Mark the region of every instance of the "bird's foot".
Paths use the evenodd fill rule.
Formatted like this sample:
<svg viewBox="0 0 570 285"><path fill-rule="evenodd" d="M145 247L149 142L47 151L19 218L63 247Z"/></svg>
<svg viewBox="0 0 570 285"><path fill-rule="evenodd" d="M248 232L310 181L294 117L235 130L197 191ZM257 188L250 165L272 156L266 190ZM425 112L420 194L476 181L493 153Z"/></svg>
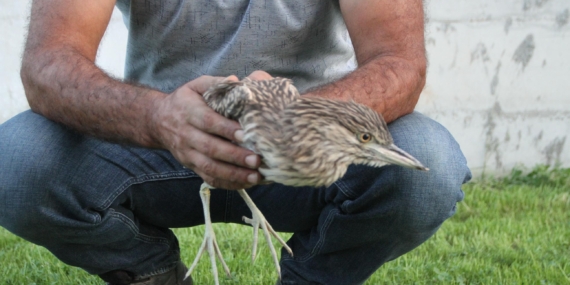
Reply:
<svg viewBox="0 0 570 285"><path fill-rule="evenodd" d="M241 189L242 190L238 190L239 193L245 201L252 213L252 218L243 217L243 221L253 227L253 236L252 257L252 261L255 260L257 248L258 238L258 231L261 226L266 240L270 250L279 278L281 277L281 272L279 263L276 251L271 239L271 236L275 237L281 244L289 253L290 255L294 255L291 249L281 237L277 234L261 212L253 202L245 190Z"/></svg>
<svg viewBox="0 0 570 285"><path fill-rule="evenodd" d="M217 243L216 237L211 222L209 205L210 199L210 187L208 184L204 183L201 188L200 193L204 209L205 224L205 228L204 239L200 248L193 263L187 273L185 279L192 273L205 250L207 250L209 255L215 282L216 285L220 285L219 284L218 272L216 262L216 257L220 260L225 272L228 277L231 277L230 271L224 260L221 252Z"/></svg>

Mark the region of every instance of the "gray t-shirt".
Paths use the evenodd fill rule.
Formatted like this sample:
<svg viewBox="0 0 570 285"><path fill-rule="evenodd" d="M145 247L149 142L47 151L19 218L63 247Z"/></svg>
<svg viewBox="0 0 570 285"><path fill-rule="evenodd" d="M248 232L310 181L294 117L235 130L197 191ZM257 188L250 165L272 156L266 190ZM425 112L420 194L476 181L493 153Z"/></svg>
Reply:
<svg viewBox="0 0 570 285"><path fill-rule="evenodd" d="M356 63L353 48L337 1L321 0L152 0L117 0L117 6L122 12L129 32L125 78L169 93L188 81L203 75L227 76L233 74L241 78L256 70L264 70L275 76L291 78L301 92L339 78L355 69Z"/></svg>

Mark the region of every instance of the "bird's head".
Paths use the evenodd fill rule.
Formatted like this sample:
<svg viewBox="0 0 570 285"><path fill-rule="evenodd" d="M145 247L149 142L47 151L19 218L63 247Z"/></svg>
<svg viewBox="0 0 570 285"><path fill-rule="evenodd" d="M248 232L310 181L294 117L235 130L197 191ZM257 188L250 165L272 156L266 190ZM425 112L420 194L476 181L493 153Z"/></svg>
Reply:
<svg viewBox="0 0 570 285"><path fill-rule="evenodd" d="M412 156L395 145L386 123L382 117L377 112L366 106L353 102L346 102L330 100L319 98L305 97L295 104L293 113L297 116L297 120L292 120L291 124L297 124L296 130L309 129L309 132L300 132L296 135L308 136L302 139L306 142L313 140L321 144L312 148L315 152L318 148L323 152L329 163L339 166L343 164L361 164L378 167L391 164L427 171L429 169ZM311 140L310 136L316 136Z"/></svg>

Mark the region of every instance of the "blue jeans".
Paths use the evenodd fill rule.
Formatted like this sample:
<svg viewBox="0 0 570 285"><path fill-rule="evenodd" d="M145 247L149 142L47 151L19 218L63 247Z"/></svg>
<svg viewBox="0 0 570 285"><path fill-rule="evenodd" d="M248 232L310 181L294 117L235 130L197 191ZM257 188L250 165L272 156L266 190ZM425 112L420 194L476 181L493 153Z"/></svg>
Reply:
<svg viewBox="0 0 570 285"><path fill-rule="evenodd" d="M77 133L30 111L25 111L0 126L0 225L26 240L45 247L65 263L82 268L92 274L102 274L115 270L126 270L140 277L162 273L174 267L180 258L177 239L170 228L195 226L204 223L199 195L200 177L177 162L169 152L110 143ZM457 202L463 199L462 184L470 179L470 173L458 144L444 127L421 114L414 113L401 118L389 125L396 144L423 162L431 171L425 172L394 166L375 168L364 166L352 166L343 178L328 188L294 188L281 185L263 185L247 191L276 230L295 233L288 242L295 254L294 258L282 250L282 284L361 284L384 263L400 256L416 247L433 235L443 222L454 214ZM211 205L213 222L242 223L241 217L251 213L236 191L212 190Z"/></svg>

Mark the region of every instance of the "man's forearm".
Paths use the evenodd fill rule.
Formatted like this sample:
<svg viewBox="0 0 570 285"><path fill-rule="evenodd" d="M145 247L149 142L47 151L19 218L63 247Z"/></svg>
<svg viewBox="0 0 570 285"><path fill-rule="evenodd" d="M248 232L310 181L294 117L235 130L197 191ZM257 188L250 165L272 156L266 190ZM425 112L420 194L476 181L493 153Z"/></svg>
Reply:
<svg viewBox="0 0 570 285"><path fill-rule="evenodd" d="M390 122L404 115L412 112L419 98L419 96L425 84L425 59L420 56L418 60L414 61L405 60L400 58L387 56L373 59L364 64L347 76L335 82L328 84L310 92L306 95L317 96L339 100L352 100L367 105L383 115L386 121Z"/></svg>
<svg viewBox="0 0 570 285"><path fill-rule="evenodd" d="M91 61L72 49L62 49L27 51L24 56L21 75L28 101L32 110L82 133L113 141L130 143L148 147L160 147L149 122L149 111L153 103L167 94L146 88L127 84L112 78L94 65Z"/></svg>

